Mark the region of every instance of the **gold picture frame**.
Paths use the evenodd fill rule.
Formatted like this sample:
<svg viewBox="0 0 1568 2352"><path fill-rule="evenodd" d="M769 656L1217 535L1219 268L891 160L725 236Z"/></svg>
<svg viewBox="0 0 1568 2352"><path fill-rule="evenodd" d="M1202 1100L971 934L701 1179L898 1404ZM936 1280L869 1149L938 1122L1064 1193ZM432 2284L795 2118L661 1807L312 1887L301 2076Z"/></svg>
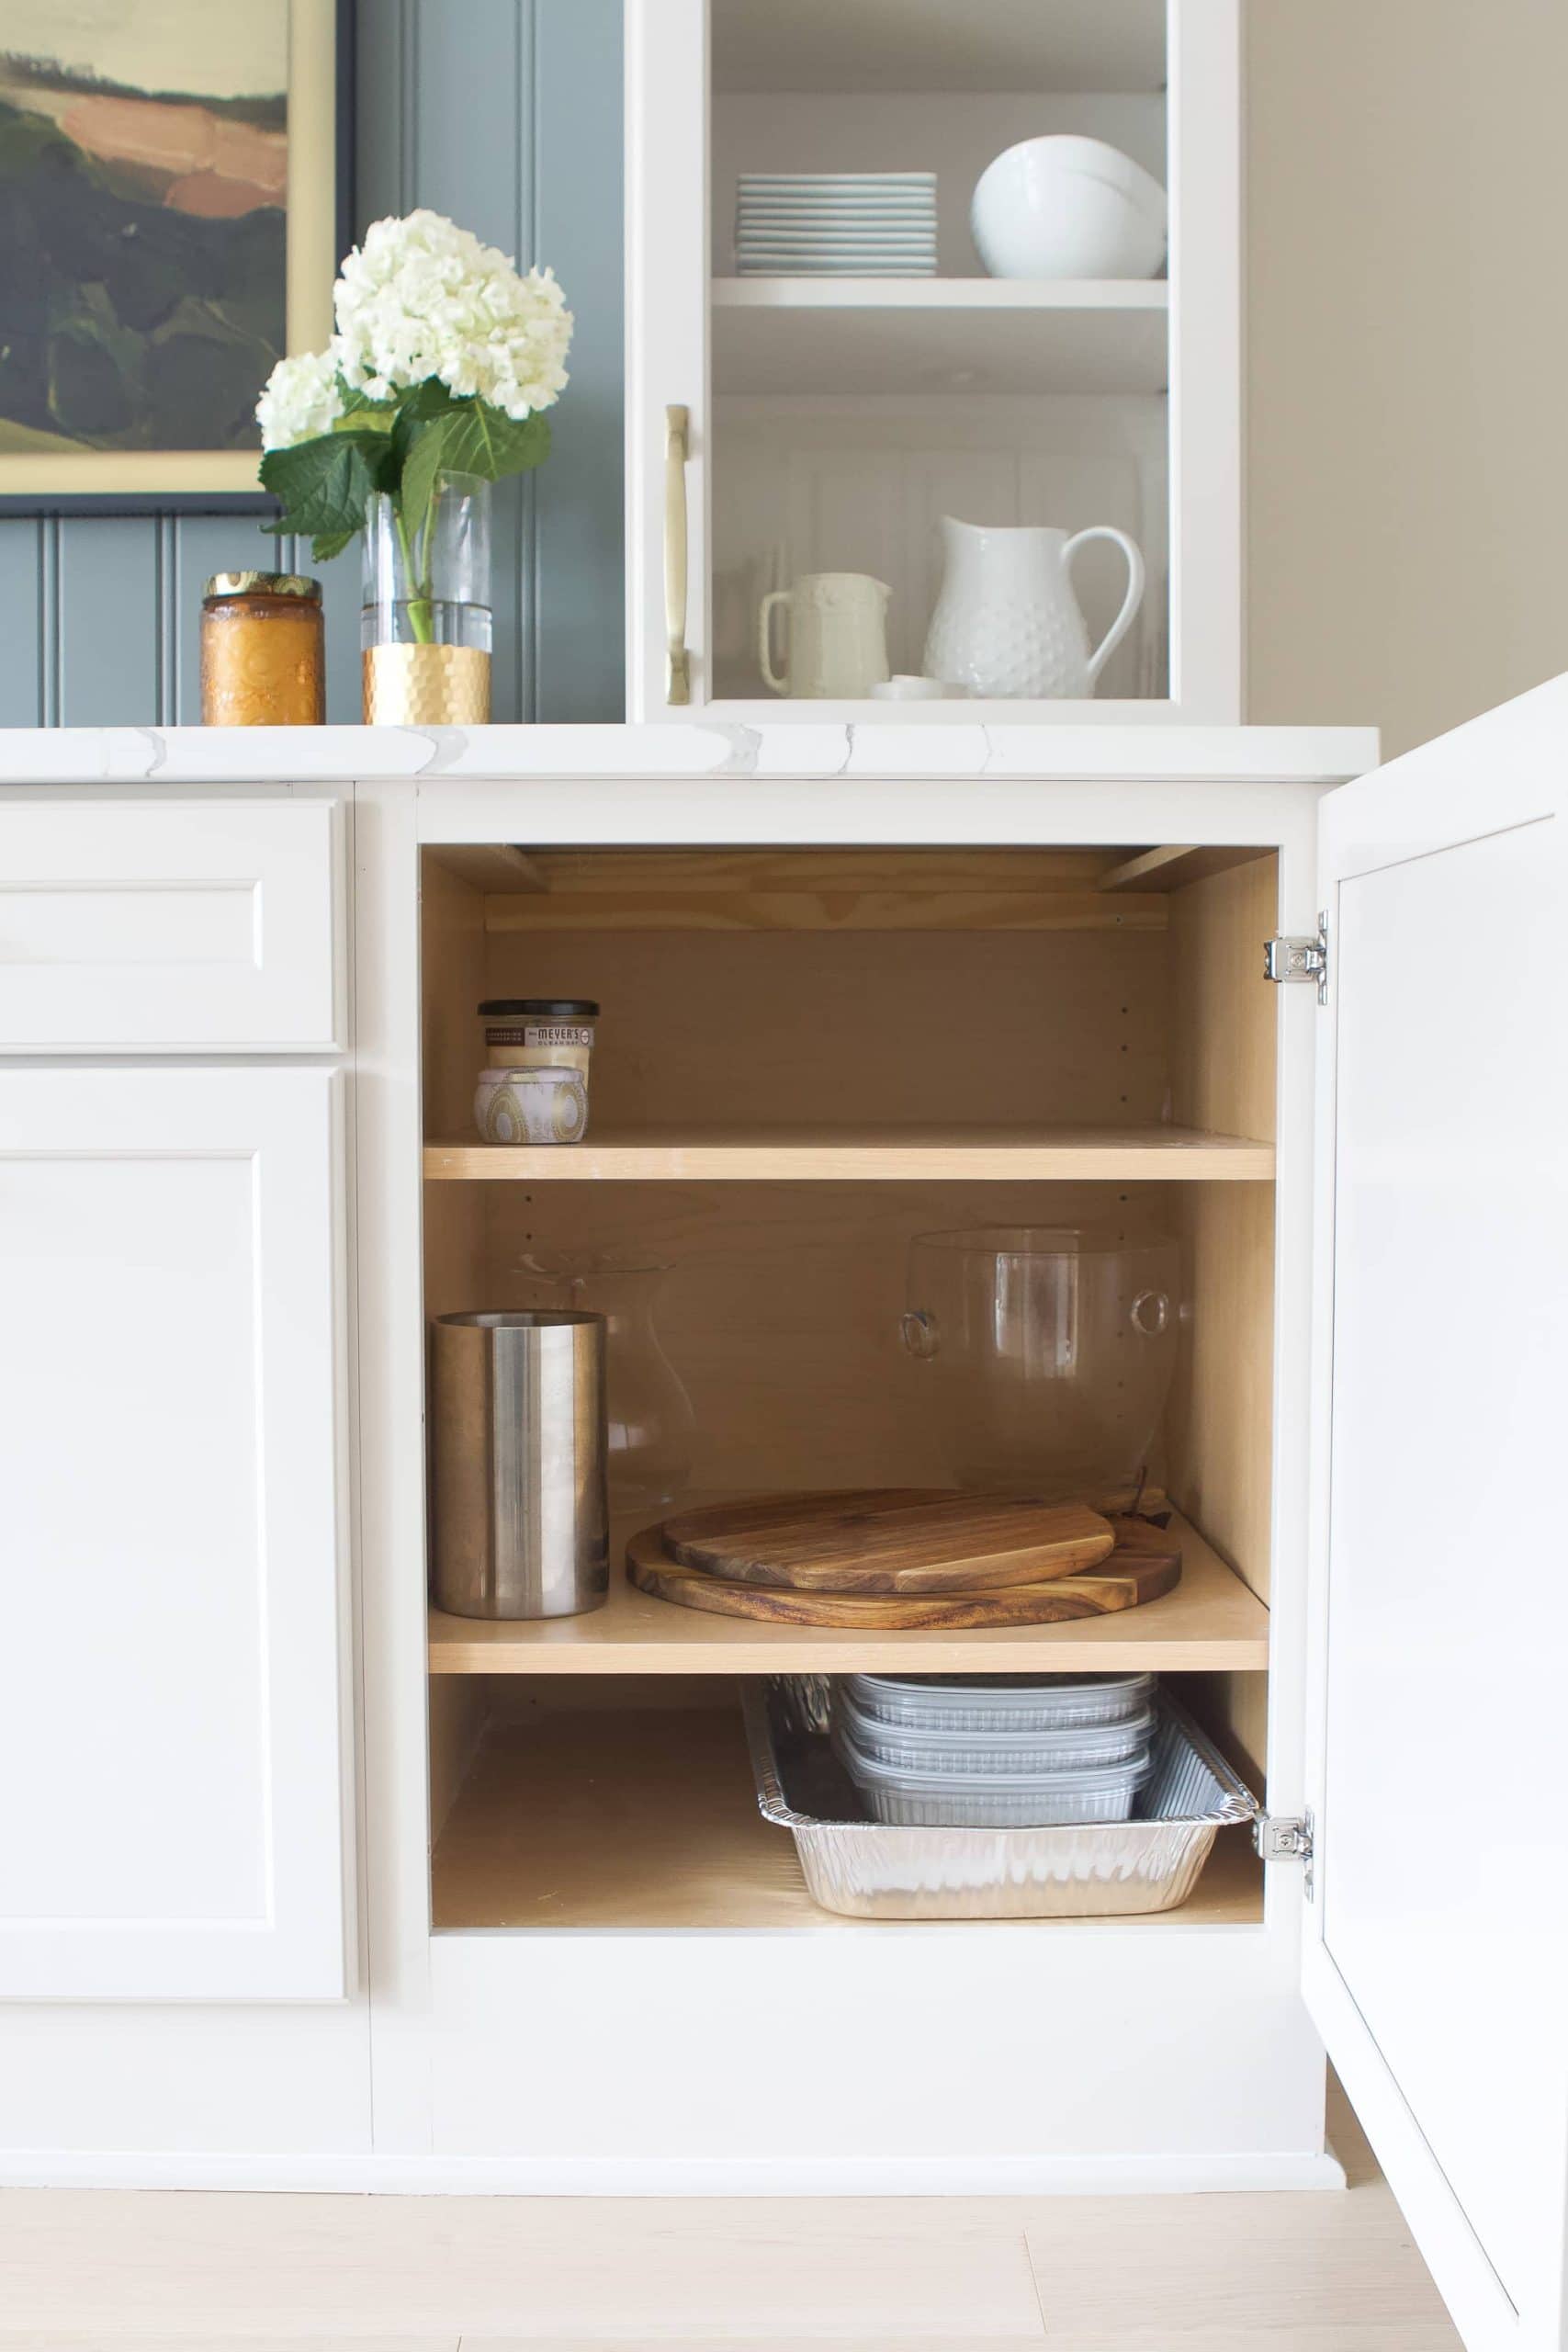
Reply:
<svg viewBox="0 0 1568 2352"><path fill-rule="evenodd" d="M286 89L263 100L275 125L282 98L282 141L274 127L258 133L243 101L165 90L157 68L172 52L181 7L221 19L211 0L119 0L124 16L110 66L75 74L17 47L18 38L69 24L69 6L56 18L35 0L0 0L0 96L23 175L28 167L28 131L70 149L80 123L107 123L86 159L100 212L84 232L102 243L115 232L114 204L125 200L127 237L149 221L148 203L185 203L197 216L188 233L206 238L202 266L221 273L238 205L258 217L283 212L282 256L259 227L231 266L248 303L247 330L220 353L228 366L228 433L241 432L239 397L254 373L253 403L277 353L275 338L248 325L263 308L275 320L280 293L287 353L321 349L332 334L332 285L352 233L353 0L247 0L247 10L276 10L287 46ZM4 368L0 367L0 514L269 511L275 503L258 485L259 444L218 447L127 445L165 429L152 391L152 367L135 372L141 350L100 279L79 289L87 341L96 334L107 348L104 372L130 349L121 419L106 437L49 430L36 423L40 396L54 403L57 364L52 350L40 361L35 323L32 377L17 390L7 416ZM282 200L219 185L218 173L248 134L254 153L265 138L272 188L282 175ZM26 272L0 273L0 352L8 356L19 338L6 334L6 305L37 307ZM229 322L221 280L205 286L195 333L211 333L216 355ZM17 205L12 249L26 243L28 191L0 170L0 199ZM132 81L123 61L135 58L139 11L146 17L147 82ZM201 164L192 165L191 135L168 125L197 119L209 137ZM185 141L173 167L157 150ZM99 267L96 248L89 247L86 269ZM199 375L200 351L186 365Z"/></svg>

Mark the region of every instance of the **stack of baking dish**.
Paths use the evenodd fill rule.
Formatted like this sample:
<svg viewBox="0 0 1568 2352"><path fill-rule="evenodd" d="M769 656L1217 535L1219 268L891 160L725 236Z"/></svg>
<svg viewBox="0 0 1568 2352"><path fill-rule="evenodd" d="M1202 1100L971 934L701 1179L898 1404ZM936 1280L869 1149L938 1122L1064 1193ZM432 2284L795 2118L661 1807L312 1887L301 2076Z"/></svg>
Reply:
<svg viewBox="0 0 1568 2352"><path fill-rule="evenodd" d="M1019 1827L1126 1821L1149 1771L1156 1715L1150 1674L1081 1679L1050 1675L1002 1680L976 1676L945 1679L856 1674L837 1682L831 1710L832 1746L873 1820L907 1826Z"/></svg>
<svg viewBox="0 0 1568 2352"><path fill-rule="evenodd" d="M808 1893L826 1909L863 1918L1065 1918L1137 1915L1171 1909L1190 1895L1221 1827L1256 1822L1259 1808L1247 1788L1177 1702L1144 1676L1037 1679L1021 1687L1017 1682L869 1677L778 1676L746 1679L742 1702L762 1816L793 1834ZM1041 1819L1031 1799L1027 1819L980 1813L1002 1774L953 1766L954 1739L967 1734L1023 1755L1008 1713L1032 1709L1032 1730L1146 1741L1143 1721L1153 1703L1154 1727L1145 1776L1131 1757L1093 1767L1102 1781L1122 1775L1096 1802L1120 1804L1127 1781L1134 1782L1120 1817ZM940 1795L893 1776L901 1741L928 1773L933 1753L947 1758ZM877 1727L879 1754L868 1766L855 1728L868 1719ZM955 1731L931 1728L932 1710L970 1710ZM1041 1692L1060 1713L1055 1724L1040 1723ZM1019 1777L1020 1787L1042 1777L1031 1769Z"/></svg>

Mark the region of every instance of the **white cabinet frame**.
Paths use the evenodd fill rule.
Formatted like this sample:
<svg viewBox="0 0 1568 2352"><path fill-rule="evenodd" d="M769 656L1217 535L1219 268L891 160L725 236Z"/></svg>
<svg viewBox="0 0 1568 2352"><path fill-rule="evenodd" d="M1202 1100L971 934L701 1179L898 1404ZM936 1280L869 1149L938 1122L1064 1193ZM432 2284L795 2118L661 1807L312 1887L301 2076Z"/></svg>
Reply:
<svg viewBox="0 0 1568 2352"><path fill-rule="evenodd" d="M657 721L691 713L670 699L670 625L678 624L689 659L691 707L743 721L805 722L886 717L885 704L753 703L712 695L713 401L709 308L710 229L709 0L626 0L626 552L628 718ZM1029 704L942 702L904 706L898 721L922 727L1043 716L1078 724L1190 722L1234 725L1242 714L1241 166L1240 0L1168 0L1168 174L1170 198L1169 381L1170 691L1168 699ZM671 513L684 514L685 603L667 601L666 556ZM672 464L666 415L672 405L688 412L688 462Z"/></svg>
<svg viewBox="0 0 1568 2352"><path fill-rule="evenodd" d="M993 734L991 753L960 735L873 729L808 776L800 764L822 750L783 726L759 740L754 774L727 775L709 729L693 729L655 789L663 734L627 732L573 772L541 748L535 774L444 775L437 788L363 786L357 800L356 1001L362 1071L358 1121L366 1747L373 1808L369 1917L378 2159L402 2186L592 2193L1025 2193L1056 2188L1328 2187L1342 2177L1322 2143L1322 2057L1298 2000L1303 1872L1291 1861L1271 1868L1261 1925L1098 1924L1052 1937L1047 1963L1055 1997L1122 2001L1140 2052L1122 2066L1112 2117L1099 2049L1054 2047L1052 2109L1016 2136L1016 2082L1006 2067L972 2066L967 2094L923 2120L925 2142L829 2152L807 2116L775 2131L809 2037L759 2042L712 1994L737 1952L761 1965L757 1933L432 1934L430 1921L419 1067L419 855L424 845L992 846L1242 842L1280 853L1281 927L1303 928L1315 904L1314 827L1320 794L1375 758L1375 739L1360 729ZM1311 1242L1312 993L1282 991L1275 1379L1278 1392L1269 1746L1276 1804L1303 1804L1305 1328ZM808 2018L841 2001L845 1968L884 1977L894 1953L908 2015L940 2015L960 1976L1039 1996L1040 1957L1008 1959L993 1934L916 1929L863 1933L776 1936L768 1962L804 1972ZM516 2009L524 1982L531 2010L608 2017L615 2060L591 2122L570 2120L571 2054L543 2047ZM603 2005L631 1953L674 2025L654 2038ZM745 2070L690 2070L693 1983L709 2005L704 2037L748 2052ZM1142 2021L1136 1993L1153 1967L1185 2024L1173 2042L1165 2009ZM870 2063L849 2039L835 2046L847 2068ZM940 2054L953 2075L957 2028Z"/></svg>

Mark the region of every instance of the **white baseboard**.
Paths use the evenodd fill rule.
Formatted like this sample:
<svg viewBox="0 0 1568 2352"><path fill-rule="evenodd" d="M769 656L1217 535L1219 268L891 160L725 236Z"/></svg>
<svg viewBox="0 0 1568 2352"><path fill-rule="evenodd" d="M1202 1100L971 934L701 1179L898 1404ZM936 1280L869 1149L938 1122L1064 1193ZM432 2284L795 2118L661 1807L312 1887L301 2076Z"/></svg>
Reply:
<svg viewBox="0 0 1568 2352"><path fill-rule="evenodd" d="M0 2151L0 2188L118 2188L305 2192L615 2197L983 2197L1334 2190L1345 2188L1345 2172L1332 2153L1033 2157L697 2158L536 2158L410 2154L253 2154L189 2153Z"/></svg>

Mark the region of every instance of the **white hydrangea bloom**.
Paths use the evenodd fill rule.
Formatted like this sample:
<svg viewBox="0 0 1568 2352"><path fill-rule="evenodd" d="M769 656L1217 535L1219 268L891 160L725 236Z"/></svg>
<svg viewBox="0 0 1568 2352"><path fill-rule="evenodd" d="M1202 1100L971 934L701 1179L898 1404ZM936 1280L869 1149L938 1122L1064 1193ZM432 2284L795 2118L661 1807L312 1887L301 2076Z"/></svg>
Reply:
<svg viewBox="0 0 1568 2352"><path fill-rule="evenodd" d="M329 432L344 407L339 379L339 356L334 346L322 353L285 357L276 365L258 400L254 413L261 426L264 450L284 448Z"/></svg>
<svg viewBox="0 0 1568 2352"><path fill-rule="evenodd" d="M569 380L564 364L574 323L560 288L548 269L519 274L510 258L437 213L423 209L404 218L378 220L345 260L334 290L339 360L345 383L377 401L435 376L457 397L477 395L516 420L553 404Z"/></svg>

